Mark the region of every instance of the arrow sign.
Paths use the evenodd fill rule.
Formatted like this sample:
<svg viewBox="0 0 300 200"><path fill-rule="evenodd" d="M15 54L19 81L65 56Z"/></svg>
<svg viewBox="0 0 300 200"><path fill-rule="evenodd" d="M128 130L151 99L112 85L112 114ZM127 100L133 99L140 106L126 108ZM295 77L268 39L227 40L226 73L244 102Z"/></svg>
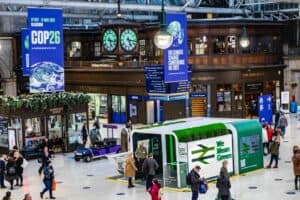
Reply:
<svg viewBox="0 0 300 200"><path fill-rule="evenodd" d="M192 155L199 154L200 152L200 154L199 158L192 159L192 162L200 162L204 164L210 164L205 160L212 158L216 157L215 156L214 154L205 156L207 155L206 154L210 151L214 151L215 147L208 147L204 145L200 144L198 145L201 149L196 150L192 151Z"/></svg>

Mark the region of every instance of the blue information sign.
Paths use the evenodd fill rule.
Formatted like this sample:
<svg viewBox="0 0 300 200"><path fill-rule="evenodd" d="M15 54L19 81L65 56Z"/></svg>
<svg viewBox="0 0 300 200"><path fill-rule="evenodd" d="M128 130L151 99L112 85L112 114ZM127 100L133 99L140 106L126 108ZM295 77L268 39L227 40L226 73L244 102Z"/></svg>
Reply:
<svg viewBox="0 0 300 200"><path fill-rule="evenodd" d="M33 93L45 92L64 91L64 60L63 37L63 24L62 9L31 8L28 8L28 24L30 45L29 52L30 57L29 61L30 69L30 92Z"/></svg>
<svg viewBox="0 0 300 200"><path fill-rule="evenodd" d="M273 123L272 122L272 96L270 95L261 95L263 96L259 96L258 101L258 105L259 121L262 122L264 120L269 124Z"/></svg>
<svg viewBox="0 0 300 200"><path fill-rule="evenodd" d="M164 79L165 83L172 82L188 81L188 65L187 60L188 62L187 51L187 25L186 14L182 13L167 13L166 16L167 31L173 36L173 42L171 46L164 51Z"/></svg>
<svg viewBox="0 0 300 200"><path fill-rule="evenodd" d="M22 66L23 76L29 76L30 74L29 57L29 50L30 46L29 35L29 30L27 28L23 28L21 31L21 36L22 58Z"/></svg>

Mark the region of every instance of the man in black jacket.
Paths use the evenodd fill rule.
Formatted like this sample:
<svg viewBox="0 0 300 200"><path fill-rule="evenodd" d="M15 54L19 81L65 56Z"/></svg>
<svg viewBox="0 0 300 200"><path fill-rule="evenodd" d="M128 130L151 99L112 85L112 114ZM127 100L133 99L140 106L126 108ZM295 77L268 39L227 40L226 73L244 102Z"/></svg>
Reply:
<svg viewBox="0 0 300 200"><path fill-rule="evenodd" d="M5 168L6 162L5 164L6 155L2 155L2 157L0 159L0 184L1 188L6 188L5 184L4 183Z"/></svg>
<svg viewBox="0 0 300 200"><path fill-rule="evenodd" d="M191 182L192 198L192 200L198 200L199 190L201 180L200 177L200 170L201 170L200 166L195 166L193 170L191 170L190 174Z"/></svg>

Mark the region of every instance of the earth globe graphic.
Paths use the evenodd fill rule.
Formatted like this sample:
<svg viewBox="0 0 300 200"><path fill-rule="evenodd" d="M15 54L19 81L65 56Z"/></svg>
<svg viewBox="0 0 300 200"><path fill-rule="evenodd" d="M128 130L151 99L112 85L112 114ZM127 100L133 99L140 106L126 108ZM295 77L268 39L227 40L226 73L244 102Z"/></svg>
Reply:
<svg viewBox="0 0 300 200"><path fill-rule="evenodd" d="M168 32L173 36L173 42L172 46L176 47L180 46L183 42L184 38L184 31L181 26L180 22L176 21L171 22L168 26L167 31Z"/></svg>

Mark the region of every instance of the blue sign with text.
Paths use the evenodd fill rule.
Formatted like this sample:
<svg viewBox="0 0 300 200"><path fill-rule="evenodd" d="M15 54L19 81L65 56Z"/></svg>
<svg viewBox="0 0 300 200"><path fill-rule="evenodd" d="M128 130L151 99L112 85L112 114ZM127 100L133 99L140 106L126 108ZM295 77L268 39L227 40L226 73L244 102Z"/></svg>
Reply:
<svg viewBox="0 0 300 200"><path fill-rule="evenodd" d="M29 56L30 41L29 40L29 30L27 28L23 28L21 31L21 36L22 58L22 66L23 76L30 76Z"/></svg>
<svg viewBox="0 0 300 200"><path fill-rule="evenodd" d="M45 92L64 91L64 64L63 33L63 13L62 9L33 8L28 8L28 19L29 39L30 43L29 54L30 78L30 92L33 93Z"/></svg>
<svg viewBox="0 0 300 200"><path fill-rule="evenodd" d="M272 95L263 95L258 97L258 105L259 121L262 122L263 120L270 124L272 123Z"/></svg>
<svg viewBox="0 0 300 200"><path fill-rule="evenodd" d="M164 51L164 79L165 83L172 82L188 81L188 71L187 38L187 25L186 14L182 13L166 13L166 20L167 30L173 37L173 43L169 48Z"/></svg>

